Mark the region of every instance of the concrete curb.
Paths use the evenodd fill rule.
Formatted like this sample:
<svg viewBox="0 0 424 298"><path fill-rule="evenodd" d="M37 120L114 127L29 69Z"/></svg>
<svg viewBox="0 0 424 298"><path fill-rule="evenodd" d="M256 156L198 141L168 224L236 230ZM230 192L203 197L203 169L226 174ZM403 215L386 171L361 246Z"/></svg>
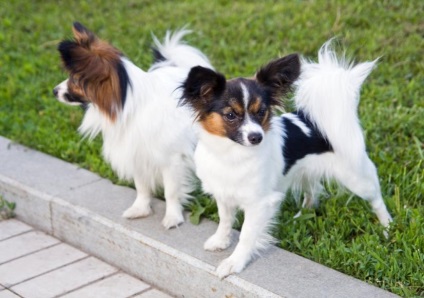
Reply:
<svg viewBox="0 0 424 298"><path fill-rule="evenodd" d="M131 205L135 197L135 190L128 188L114 185L109 181L76 166L14 143L0 136L0 194L6 199L17 203L16 214L19 219L106 261L143 280L178 297L396 297L395 295L301 257L278 248L272 248L240 274L219 280L214 271L219 262L232 252L234 245L224 252L209 253L202 250L203 242L216 230L216 224L204 219L198 227L187 222L177 229L165 230L160 223L165 209L164 202L155 199L153 206L154 213L151 217L135 220L126 220L121 217L122 212ZM234 238L238 237L238 232L234 231Z"/></svg>

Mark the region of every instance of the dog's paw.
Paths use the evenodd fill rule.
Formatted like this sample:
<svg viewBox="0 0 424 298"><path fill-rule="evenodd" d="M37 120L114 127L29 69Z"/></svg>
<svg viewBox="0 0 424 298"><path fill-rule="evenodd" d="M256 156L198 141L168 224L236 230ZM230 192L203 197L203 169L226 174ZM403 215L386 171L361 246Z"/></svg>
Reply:
<svg viewBox="0 0 424 298"><path fill-rule="evenodd" d="M215 234L214 233L204 244L204 249L208 251L219 251L224 250L230 246L231 242L231 238L229 237L219 237Z"/></svg>
<svg viewBox="0 0 424 298"><path fill-rule="evenodd" d="M220 265L217 268L216 272L219 278L222 279L233 273L237 273L241 272L244 268L246 264L246 262L242 260L230 256L222 261Z"/></svg>
<svg viewBox="0 0 424 298"><path fill-rule="evenodd" d="M176 227L184 222L184 218L182 212L178 212L180 213L166 214L162 221L162 225L167 229L169 229L175 227Z"/></svg>
<svg viewBox="0 0 424 298"><path fill-rule="evenodd" d="M152 214L152 210L150 206L147 206L143 208L141 208L137 206L132 206L126 210L123 214L122 216L125 218L130 219L145 217L150 216L148 215Z"/></svg>

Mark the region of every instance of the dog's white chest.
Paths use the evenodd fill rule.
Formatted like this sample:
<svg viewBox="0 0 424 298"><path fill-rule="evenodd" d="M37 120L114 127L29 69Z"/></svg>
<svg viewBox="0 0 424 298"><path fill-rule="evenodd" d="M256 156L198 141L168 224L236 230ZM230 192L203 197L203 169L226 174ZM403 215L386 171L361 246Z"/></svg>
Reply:
<svg viewBox="0 0 424 298"><path fill-rule="evenodd" d="M235 143L228 139L202 134L194 155L196 166L196 174L202 182L202 186L204 191L213 195L218 200L224 198L230 198L234 205L242 206L267 194L272 191L276 190L280 175L282 163L281 149L266 142L262 146L254 147L245 147Z"/></svg>

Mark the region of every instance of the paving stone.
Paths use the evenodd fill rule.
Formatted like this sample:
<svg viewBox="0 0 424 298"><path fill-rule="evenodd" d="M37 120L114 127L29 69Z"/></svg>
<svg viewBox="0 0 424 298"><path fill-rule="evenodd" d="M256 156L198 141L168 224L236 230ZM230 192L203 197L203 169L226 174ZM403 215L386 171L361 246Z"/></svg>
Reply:
<svg viewBox="0 0 424 298"><path fill-rule="evenodd" d="M4 137L0 136L0 151L2 151L7 150L9 145L11 142L10 140Z"/></svg>
<svg viewBox="0 0 424 298"><path fill-rule="evenodd" d="M46 193L51 195L55 195L74 188L99 180L99 176L77 166L53 157L12 142L8 143L3 138L0 143L0 163L2 166L2 175L21 182L30 187L42 190Z"/></svg>
<svg viewBox="0 0 424 298"><path fill-rule="evenodd" d="M170 296L167 294L156 289L152 289L152 290L147 291L133 297L134 298L172 298L172 296ZM199 296L201 296L200 294Z"/></svg>
<svg viewBox="0 0 424 298"><path fill-rule="evenodd" d="M85 285L117 272L117 269L93 257L88 258L45 274L10 288L23 297L40 298L46 298L53 297L64 294Z"/></svg>
<svg viewBox="0 0 424 298"><path fill-rule="evenodd" d="M0 291L0 298L20 298L19 296L8 290L4 290Z"/></svg>
<svg viewBox="0 0 424 298"><path fill-rule="evenodd" d="M59 240L38 231L33 231L24 234L1 241L0 242L0 264L22 256L30 253L53 245L59 243Z"/></svg>
<svg viewBox="0 0 424 298"><path fill-rule="evenodd" d="M14 211L18 219L30 224L31 225L52 235L50 203L54 196L45 193L29 186L14 179L4 176L0 170L0 195L9 201L16 203L16 208ZM4 152L0 152L1 155ZM25 173L21 174L25 176Z"/></svg>
<svg viewBox="0 0 424 298"><path fill-rule="evenodd" d="M10 287L11 286L39 275L54 269L81 259L88 255L66 244L62 243L60 244L37 252L0 265L0 283L1 283Z"/></svg>
<svg viewBox="0 0 424 298"><path fill-rule="evenodd" d="M0 241L2 240L10 237L16 235L32 230L33 228L15 219L10 219L6 220L0 221Z"/></svg>
<svg viewBox="0 0 424 298"><path fill-rule="evenodd" d="M124 298L129 297L140 292L149 288L149 285L127 274L121 272L114 275L86 286L80 289L63 296L63 298L82 298L80 297L89 298L95 298L99 297L106 298Z"/></svg>

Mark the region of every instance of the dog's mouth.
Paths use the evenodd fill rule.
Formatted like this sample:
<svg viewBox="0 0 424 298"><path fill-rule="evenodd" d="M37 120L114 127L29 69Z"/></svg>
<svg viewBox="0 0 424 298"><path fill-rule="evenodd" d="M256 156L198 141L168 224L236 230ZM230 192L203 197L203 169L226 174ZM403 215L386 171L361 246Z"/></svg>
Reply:
<svg viewBox="0 0 424 298"><path fill-rule="evenodd" d="M81 105L86 103L85 102L82 97L69 93L65 93L64 96L66 100L69 104L77 105Z"/></svg>
<svg viewBox="0 0 424 298"><path fill-rule="evenodd" d="M81 105L85 105L87 104L86 100L82 97L75 94L70 93L59 85L53 89L53 94L57 100L63 103L70 105L76 105L74 106Z"/></svg>

